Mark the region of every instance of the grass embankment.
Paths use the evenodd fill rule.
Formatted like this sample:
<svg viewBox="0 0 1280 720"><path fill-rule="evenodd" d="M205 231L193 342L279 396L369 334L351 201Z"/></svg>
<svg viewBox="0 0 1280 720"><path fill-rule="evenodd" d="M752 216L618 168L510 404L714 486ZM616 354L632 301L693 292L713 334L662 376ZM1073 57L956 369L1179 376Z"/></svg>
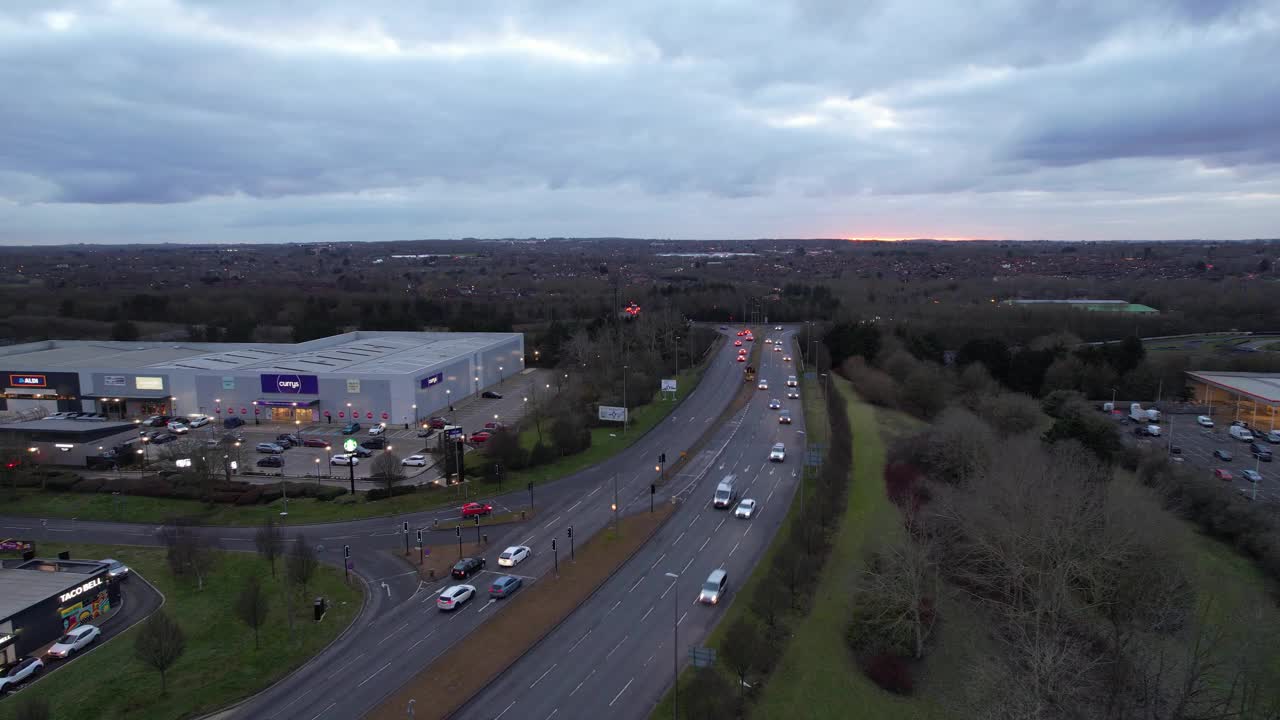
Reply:
<svg viewBox="0 0 1280 720"><path fill-rule="evenodd" d="M515 662L542 637L550 632L582 603L648 540L674 510L674 506L665 505L654 513L642 513L623 518L619 533L606 529L578 548L576 561L569 562L565 553L559 564L559 574L550 573L502 602L509 606L472 632L463 643L456 644L365 717L376 719L400 720L410 698L430 697L438 700L416 710L425 717L446 717L467 702L493 679ZM476 603L488 602L486 590L479 588Z"/></svg>
<svg viewBox="0 0 1280 720"><path fill-rule="evenodd" d="M219 504L211 506L196 500L126 496L122 500L109 494L40 491L23 488L3 496L0 513L45 518L70 518L142 523L160 523L179 516L204 525L229 526L255 526L285 510L283 499L265 504L241 506ZM290 524L335 522L374 517L393 516L437 509L500 493L499 484L484 478L484 469L490 462L481 451L468 454L467 466L470 480L464 487L435 488L370 502L364 492L341 496L329 502L308 498L290 499L288 505ZM648 404L635 409L625 435L620 427L592 428L592 446L585 451L536 468L507 472L500 490L504 491L523 489L529 483L539 484L555 480L596 464L625 449L668 416L674 407L696 387L705 369L705 363L678 375L677 402L655 398ZM537 441L537 430L532 425L521 432L521 442L530 449ZM549 422L543 421L544 440L549 433ZM305 479L297 479L293 484L305 484Z"/></svg>
<svg viewBox="0 0 1280 720"><path fill-rule="evenodd" d="M852 427L853 467L848 504L808 615L792 626L792 637L778 666L766 684L754 708L753 716L821 719L846 716L853 707L864 717L887 718L919 718L931 714L919 700L891 695L874 686L859 670L843 638L851 613L851 589L864 565L866 554L881 538L901 531L897 510L887 499L883 478L885 447L877 411L858 400L847 382L836 376L831 387L844 398ZM895 414L889 416L894 425L906 425L909 421Z"/></svg>
<svg viewBox="0 0 1280 720"><path fill-rule="evenodd" d="M167 567L164 549L46 543L45 553L69 550L73 558L116 557L153 584L166 598L163 609L177 619L185 634L187 649L167 674L167 694L161 695L159 675L136 659L133 647L138 625L21 691L16 697L39 695L50 700L54 717L147 720L181 718L211 711L268 687L317 653L350 624L363 602L358 586L346 586L340 570L320 565L305 595L295 592L293 641L285 610L284 563L277 561L277 579L273 580L266 562L254 554L221 552L202 592L194 582L172 577ZM235 600L249 574L258 574L270 596L271 609L260 633L260 648L255 649L252 630L234 616ZM312 622L312 598L324 595L331 606L321 623ZM0 720L12 720L18 703L14 700L0 701ZM136 576L129 583L142 583Z"/></svg>

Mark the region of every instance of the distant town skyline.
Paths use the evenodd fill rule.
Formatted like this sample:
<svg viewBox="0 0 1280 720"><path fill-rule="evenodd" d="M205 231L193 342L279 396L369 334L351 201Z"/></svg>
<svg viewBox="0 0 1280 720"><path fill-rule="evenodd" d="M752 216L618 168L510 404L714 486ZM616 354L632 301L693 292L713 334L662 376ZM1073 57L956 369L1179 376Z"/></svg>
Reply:
<svg viewBox="0 0 1280 720"><path fill-rule="evenodd" d="M630 237L698 240L771 238L1073 240L1253 239L1280 235L1280 8L1264 0L1155 0L1086 4L883 0L862 5L822 0L693 4L673 0L597 5L551 0L507 5L321 2L284 6L239 0L84 0L0 7L0 79L9 99L0 109L7 140L0 152L0 242L4 245L391 241L421 238Z"/></svg>

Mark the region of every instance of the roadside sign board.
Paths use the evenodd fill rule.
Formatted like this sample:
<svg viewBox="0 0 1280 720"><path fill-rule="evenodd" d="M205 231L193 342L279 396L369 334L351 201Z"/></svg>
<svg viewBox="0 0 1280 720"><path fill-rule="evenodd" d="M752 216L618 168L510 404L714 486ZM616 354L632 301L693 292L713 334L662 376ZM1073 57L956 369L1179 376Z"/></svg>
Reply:
<svg viewBox="0 0 1280 720"><path fill-rule="evenodd" d="M817 375L815 371L806 371L804 374L804 379L808 381L812 381L817 379Z"/></svg>
<svg viewBox="0 0 1280 720"><path fill-rule="evenodd" d="M622 407L604 406L599 406L598 413L599 420L609 421L624 422L627 418L627 409Z"/></svg>
<svg viewBox="0 0 1280 720"><path fill-rule="evenodd" d="M661 391L666 392L677 392L677 379L663 379L661 382Z"/></svg>
<svg viewBox="0 0 1280 720"><path fill-rule="evenodd" d="M689 648L691 663L696 667L702 668L713 666L716 658L716 652L714 648L700 647L695 647Z"/></svg>

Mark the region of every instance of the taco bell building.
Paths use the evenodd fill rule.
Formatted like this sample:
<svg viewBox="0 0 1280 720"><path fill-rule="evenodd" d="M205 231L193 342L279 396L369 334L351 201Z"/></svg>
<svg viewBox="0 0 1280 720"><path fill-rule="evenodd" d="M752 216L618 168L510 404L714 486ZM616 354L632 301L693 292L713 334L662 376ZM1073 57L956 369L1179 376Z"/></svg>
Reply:
<svg viewBox="0 0 1280 720"><path fill-rule="evenodd" d="M54 340L0 347L0 413L21 418L68 410L103 413L109 419L130 419L154 414L207 415L216 422L231 417L263 423L401 423L415 422L447 409L451 403L497 385L524 370L524 335L511 333L390 332L357 331L296 344L81 341Z"/></svg>

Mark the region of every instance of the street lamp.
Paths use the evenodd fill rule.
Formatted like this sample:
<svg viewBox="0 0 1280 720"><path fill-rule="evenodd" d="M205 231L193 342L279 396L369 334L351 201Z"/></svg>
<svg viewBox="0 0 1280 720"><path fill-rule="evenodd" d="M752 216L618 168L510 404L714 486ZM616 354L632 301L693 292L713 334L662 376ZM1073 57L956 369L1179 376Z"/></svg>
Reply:
<svg viewBox="0 0 1280 720"><path fill-rule="evenodd" d="M171 411L174 416L178 415L176 403L178 402L176 396L170 396L169 399L171 403Z"/></svg>
<svg viewBox="0 0 1280 720"><path fill-rule="evenodd" d="M331 451L331 446L326 444L324 447L326 462L328 467L327 476L332 477L332 463L328 460L330 451Z"/></svg>
<svg viewBox="0 0 1280 720"><path fill-rule="evenodd" d="M666 571L665 575L673 579L672 591L673 597L673 718L678 717L678 666L679 662L678 639L678 616L679 612L678 593L678 585L679 575Z"/></svg>
<svg viewBox="0 0 1280 720"><path fill-rule="evenodd" d="M627 372L629 368L628 364L623 366L623 372L624 408L624 436L626 433L628 425L629 413L627 409Z"/></svg>

